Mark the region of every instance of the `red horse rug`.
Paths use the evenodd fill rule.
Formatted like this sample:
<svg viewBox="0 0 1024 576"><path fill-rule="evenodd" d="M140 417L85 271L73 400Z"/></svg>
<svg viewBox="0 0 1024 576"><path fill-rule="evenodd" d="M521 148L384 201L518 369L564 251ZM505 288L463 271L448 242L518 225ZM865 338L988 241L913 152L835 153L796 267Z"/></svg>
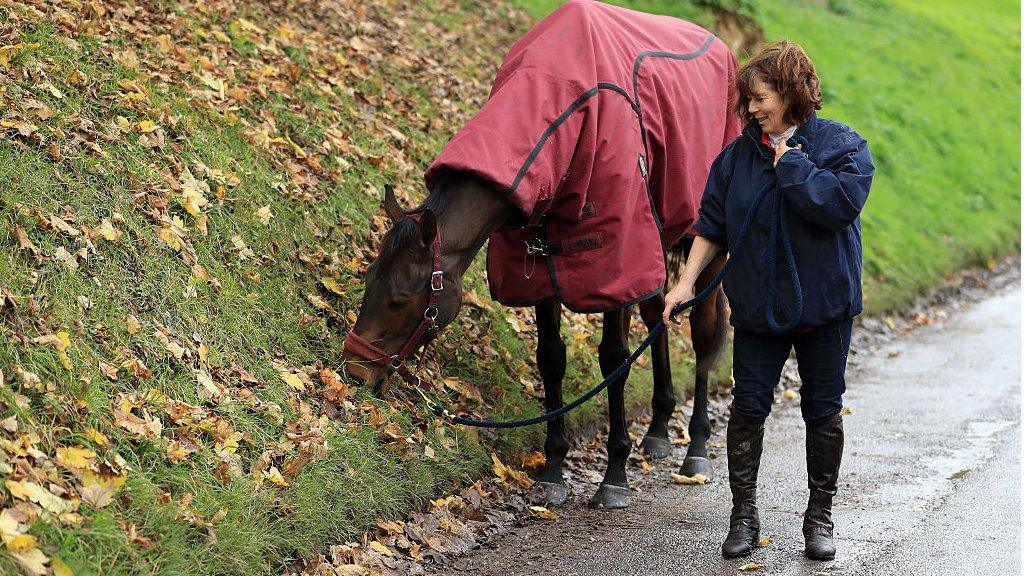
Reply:
<svg viewBox="0 0 1024 576"><path fill-rule="evenodd" d="M711 163L724 146L739 134L742 124L730 113L737 62L723 42L697 25L671 17L646 14L597 2L569 1L537 25L512 47L496 77L488 100L479 112L452 138L424 176L431 190L447 170L468 171L499 185L522 214L522 226L491 235L486 260L492 298L509 306L526 306L554 297L576 312L603 312L639 301L658 293L666 282L665 252L691 230Z"/></svg>

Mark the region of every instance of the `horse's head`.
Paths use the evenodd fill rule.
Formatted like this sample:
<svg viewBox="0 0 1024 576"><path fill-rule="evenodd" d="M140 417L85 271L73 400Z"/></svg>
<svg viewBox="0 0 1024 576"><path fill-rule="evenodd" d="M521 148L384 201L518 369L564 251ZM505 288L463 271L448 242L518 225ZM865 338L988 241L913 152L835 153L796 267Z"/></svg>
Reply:
<svg viewBox="0 0 1024 576"><path fill-rule="evenodd" d="M390 186L385 186L385 210L393 225L383 238L377 258L369 268L365 282L365 290L358 318L346 341L344 355L346 372L378 389L390 371L397 370L408 357L456 317L462 300L461 282L441 253L441 236L436 215L429 207L409 214L401 208Z"/></svg>

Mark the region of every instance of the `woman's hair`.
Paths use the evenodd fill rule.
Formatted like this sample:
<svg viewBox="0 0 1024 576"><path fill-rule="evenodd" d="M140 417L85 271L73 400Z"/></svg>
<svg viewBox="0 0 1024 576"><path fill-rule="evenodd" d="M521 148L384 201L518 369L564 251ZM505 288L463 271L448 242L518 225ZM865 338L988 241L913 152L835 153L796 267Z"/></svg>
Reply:
<svg viewBox="0 0 1024 576"><path fill-rule="evenodd" d="M779 93L788 107L784 120L795 125L803 124L811 115L813 111L821 109L822 103L819 82L812 62L803 49L797 44L782 39L767 46L741 66L737 74L735 86L739 97L736 102L734 109L736 116L745 120L749 117L748 107L753 94L753 84L758 77Z"/></svg>

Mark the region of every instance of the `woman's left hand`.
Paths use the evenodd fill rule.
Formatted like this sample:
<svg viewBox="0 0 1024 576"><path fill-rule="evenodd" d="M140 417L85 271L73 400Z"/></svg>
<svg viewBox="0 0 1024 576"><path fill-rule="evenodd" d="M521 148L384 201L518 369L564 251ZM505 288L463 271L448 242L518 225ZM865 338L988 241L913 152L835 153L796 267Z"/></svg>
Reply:
<svg viewBox="0 0 1024 576"><path fill-rule="evenodd" d="M775 149L775 155L773 165L777 165L782 156L788 151L794 148L788 146L785 140L780 140Z"/></svg>

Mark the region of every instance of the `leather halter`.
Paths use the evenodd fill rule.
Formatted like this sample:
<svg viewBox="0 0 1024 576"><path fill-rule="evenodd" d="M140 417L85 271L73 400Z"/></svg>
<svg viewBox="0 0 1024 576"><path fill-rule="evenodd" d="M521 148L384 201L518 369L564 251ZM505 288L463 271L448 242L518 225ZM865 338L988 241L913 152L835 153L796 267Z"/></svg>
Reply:
<svg viewBox="0 0 1024 576"><path fill-rule="evenodd" d="M385 366L389 370L397 372L408 384L427 389L431 389L431 384L411 372L406 365L406 360L412 356L416 349L434 339L439 331L436 321L438 314L437 302L443 287L443 274L441 266L441 235L438 229L431 244L432 254L432 269L429 282L428 304L423 313L423 320L405 343L398 353L392 355L385 352L359 336L353 328L349 333L344 344L344 350L367 361Z"/></svg>

